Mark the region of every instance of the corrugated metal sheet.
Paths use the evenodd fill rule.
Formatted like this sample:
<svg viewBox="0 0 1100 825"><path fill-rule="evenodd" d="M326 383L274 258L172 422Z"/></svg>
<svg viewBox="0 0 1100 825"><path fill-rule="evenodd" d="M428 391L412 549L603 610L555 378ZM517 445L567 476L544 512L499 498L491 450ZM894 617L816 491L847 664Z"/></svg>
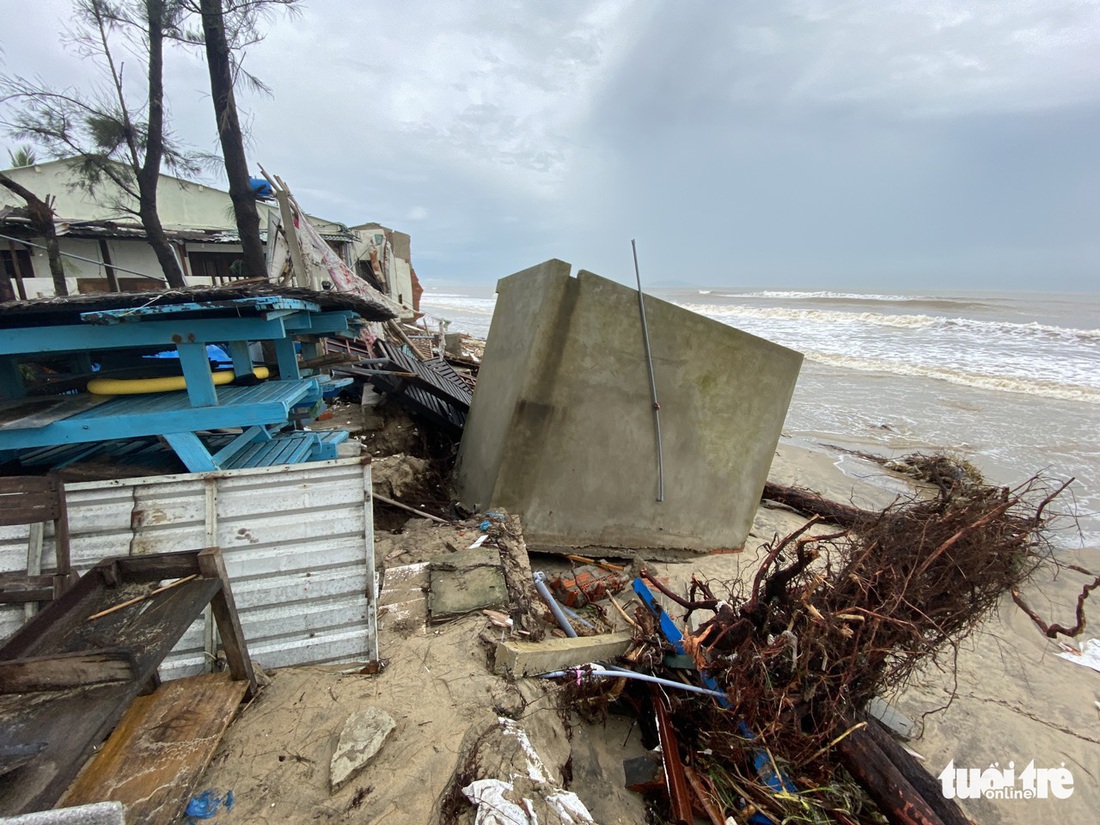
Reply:
<svg viewBox="0 0 1100 825"><path fill-rule="evenodd" d="M253 469L71 484L67 488L73 568L82 572L105 557L154 553L219 545L222 549L249 650L255 661L266 668L323 662L377 660L375 577L369 464L353 458L327 461ZM201 672L207 659L209 623L198 622L190 629L162 667L163 679ZM0 570L25 569L27 528L0 528ZM0 639L9 635L23 622L23 606L7 606L0 610ZM52 536L47 536L43 564L52 564Z"/></svg>

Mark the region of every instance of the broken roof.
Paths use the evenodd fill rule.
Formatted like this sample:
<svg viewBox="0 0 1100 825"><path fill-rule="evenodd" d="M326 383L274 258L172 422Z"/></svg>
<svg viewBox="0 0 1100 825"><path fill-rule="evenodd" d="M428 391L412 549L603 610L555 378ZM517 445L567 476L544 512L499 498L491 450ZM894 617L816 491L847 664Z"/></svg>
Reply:
<svg viewBox="0 0 1100 825"><path fill-rule="evenodd" d="M101 293L11 302L0 304L0 327L18 327L79 323L81 313L148 305L222 301L240 298L276 295L312 301L323 309L352 310L367 321L382 321L396 317L392 310L381 302L355 294L333 291L316 291L294 287L286 287L269 284L233 284L219 287L200 287L184 289L131 293Z"/></svg>

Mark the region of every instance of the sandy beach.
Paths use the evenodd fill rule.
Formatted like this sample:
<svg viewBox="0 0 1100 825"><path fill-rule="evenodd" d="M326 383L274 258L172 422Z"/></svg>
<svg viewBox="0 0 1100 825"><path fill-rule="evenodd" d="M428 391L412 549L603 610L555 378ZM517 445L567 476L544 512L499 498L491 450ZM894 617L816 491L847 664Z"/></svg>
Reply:
<svg viewBox="0 0 1100 825"><path fill-rule="evenodd" d="M610 716L603 726L574 721L566 727L556 706L556 684L536 679L507 680L491 673L490 650L502 633L477 612L440 625L425 625L426 561L477 535L476 527L453 528L415 519L401 532L376 534L377 556L386 573L378 626L384 670L371 676L349 668L298 668L272 672L270 685L239 715L198 787L234 791L235 807L216 818L218 822L293 823L313 822L424 823L440 821L440 804L472 741L506 716L521 722L558 783L574 791L603 825L645 822L644 800L623 787L623 760L643 753L637 732L623 717ZM1009 602L959 651L956 688L949 673L931 669L892 702L921 732L908 743L935 776L952 760L956 767L986 768L993 764L1069 768L1075 780L1070 798L966 800L962 808L980 823L1064 823L1092 821L1097 806L1096 746L1100 741L1098 673L1059 658L1055 647ZM825 450L782 442L769 477L778 483L811 488L829 497L867 507L883 507L896 497L900 481L869 470L862 480L838 470L836 458ZM718 582L752 574L760 545L802 524L803 518L785 510L760 507L745 552L650 565L674 584L686 582L693 573ZM334 794L329 788L329 763L344 722L353 711L377 707L391 714L397 727L370 765ZM1027 593L1038 610L1061 617L1078 584L1066 576L1054 582L1036 581ZM931 714L953 691L956 697L949 710Z"/></svg>

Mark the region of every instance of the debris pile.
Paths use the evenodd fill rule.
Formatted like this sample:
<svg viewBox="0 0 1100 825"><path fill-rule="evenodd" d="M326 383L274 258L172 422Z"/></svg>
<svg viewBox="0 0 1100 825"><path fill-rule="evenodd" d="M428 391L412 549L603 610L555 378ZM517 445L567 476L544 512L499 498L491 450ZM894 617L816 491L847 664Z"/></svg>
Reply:
<svg viewBox="0 0 1100 825"><path fill-rule="evenodd" d="M819 514L790 535L772 540L752 580L726 585L693 577L686 595L678 594L644 570L641 579L684 610L683 620L698 629L683 635L666 611L639 608L636 618L644 630L631 657L647 673L676 680L686 666L696 671L692 685L705 685L713 695L673 690L650 696L611 677L565 688L578 708L604 707L622 694L656 720L672 821L685 821L693 803L714 822L761 813L774 821L875 821L876 813L854 786L854 775L882 811L892 818L905 808L931 811L945 803L937 787L923 790L901 777L867 770L869 753L895 764L900 775L914 770L902 749L879 744L865 712L870 701L902 686L917 667L953 650L1009 594L1052 557L1043 536L1048 506L1063 491L1034 478L1015 490L993 487L941 458L928 463L954 482L941 484L933 498L898 503L878 513L845 508L838 519L835 503L825 501L833 519L846 522L842 530L821 534ZM949 808L928 821L962 821ZM803 493L803 506L817 498ZM698 623L697 612L710 617Z"/></svg>

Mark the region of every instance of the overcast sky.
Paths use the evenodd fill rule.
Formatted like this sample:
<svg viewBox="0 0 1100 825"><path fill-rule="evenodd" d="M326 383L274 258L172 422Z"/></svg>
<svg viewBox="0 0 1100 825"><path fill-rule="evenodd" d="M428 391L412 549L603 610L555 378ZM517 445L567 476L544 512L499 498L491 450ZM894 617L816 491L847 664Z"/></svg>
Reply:
<svg viewBox="0 0 1100 825"><path fill-rule="evenodd" d="M1100 0L743 0L739 2L550 2L305 0L297 17L280 16L245 63L273 89L274 97L242 96L252 133L249 157L285 180L308 212L352 225L373 219L412 234L413 264L426 283L485 283L553 256L618 280L633 280L629 241L637 238L644 281L828 289L914 290L975 288L1097 290L1100 284ZM71 16L68 0L0 0L3 73L41 76L57 84L88 84L94 66L75 57L60 43L59 22ZM184 141L205 151L215 149L212 113L200 56L172 54L166 78L174 129Z"/></svg>

